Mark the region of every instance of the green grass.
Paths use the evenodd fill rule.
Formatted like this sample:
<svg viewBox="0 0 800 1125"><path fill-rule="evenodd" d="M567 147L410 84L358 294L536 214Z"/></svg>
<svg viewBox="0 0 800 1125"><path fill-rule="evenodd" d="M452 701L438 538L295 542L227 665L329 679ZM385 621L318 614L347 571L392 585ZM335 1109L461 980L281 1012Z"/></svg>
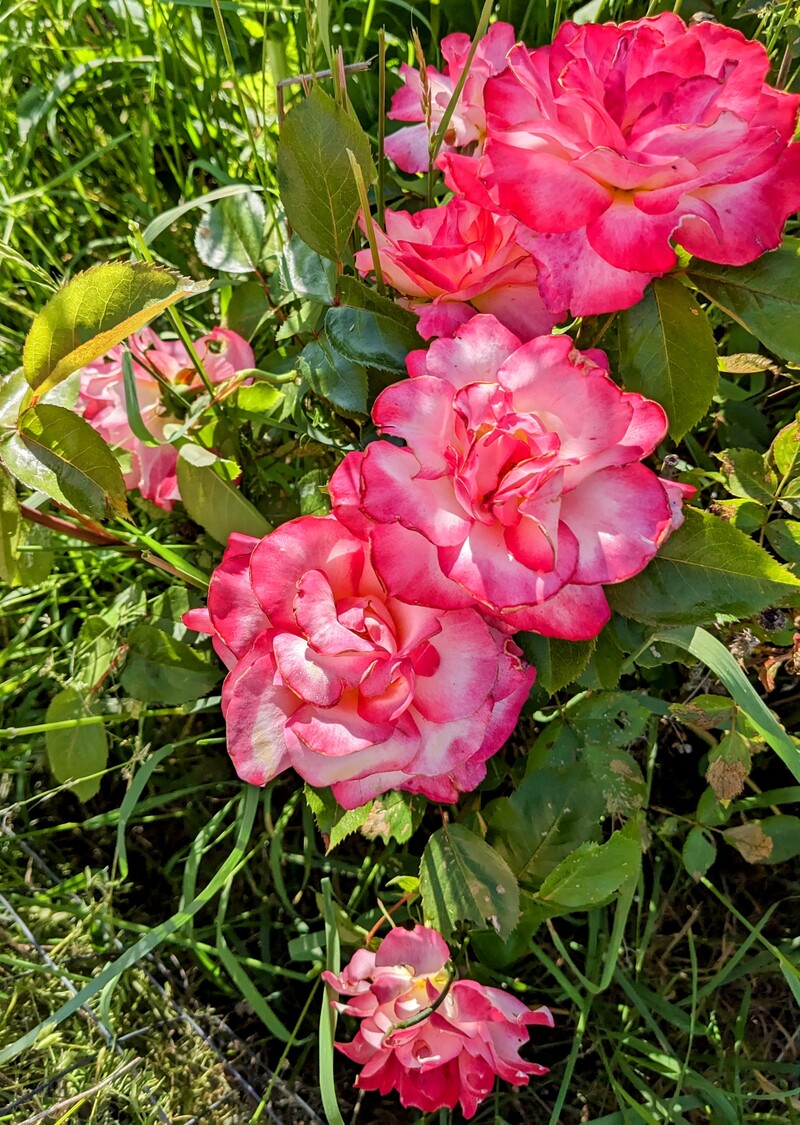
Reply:
<svg viewBox="0 0 800 1125"><path fill-rule="evenodd" d="M0 1063L0 1122L88 1120L92 1125L317 1120L322 1116L317 1058L321 993L317 977L327 955L323 879L351 925L366 931L402 896L388 881L415 872L414 850L351 837L329 857L293 778L280 778L259 795L242 788L229 767L218 705L148 709L127 699L113 671L99 688L112 752L99 796L85 807L51 779L43 752L48 701L75 675L75 640L85 617L119 607L109 634L120 658L131 618L154 612L171 579L130 555L94 549L42 531L31 548L47 576L38 588L4 591L0 606L0 1055L64 1007L64 1020ZM525 1091L503 1090L481 1108L475 1121L576 1123L791 1123L800 1120L796 1002L780 962L798 963L796 874L785 865L754 868L728 847L707 882L693 883L680 862L680 825L691 819L703 782L679 751L677 731L662 723L656 743L632 747L653 783L648 872L623 903L552 923L506 976L473 965L481 978L510 987L531 1004L549 1003L556 1015L556 1031L536 1034L534 1052L552 1071ZM308 66L305 4L219 1L224 41L212 2L25 0L5 5L0 23L0 372L16 368L27 325L57 279L131 250L135 234L168 210L230 183L258 184L275 204L276 105L272 83ZM382 25L393 64L407 56L411 15L427 49L450 29L474 29L480 3L332 2L331 30L349 62L374 57ZM356 1096L350 1063L336 1059L334 1086L345 1122L378 1123L402 1119L394 1100ZM275 459L263 508L278 519L293 514L291 454L303 469L321 467L320 450L294 444ZM156 257L196 277L206 273L193 248L197 209L184 211L152 243ZM506 0L497 9L533 42L545 42L556 15L567 16L577 5ZM209 571L215 548L188 525L142 506L136 514L151 534L191 545L194 562ZM777 4L736 24L765 38L780 69L790 28ZM375 130L378 83L372 73L352 78L351 96L366 125ZM218 314L219 291L183 310L189 324L210 324ZM789 784L781 763L766 760L753 774L760 790ZM512 762L527 752L533 723L527 719L510 749ZM664 675L665 691L678 695L689 673L672 665ZM608 17L637 17L647 6L610 0ZM793 722L797 701L787 692L781 717ZM431 808L417 839L439 826ZM727 20L739 5L718 5Z"/></svg>

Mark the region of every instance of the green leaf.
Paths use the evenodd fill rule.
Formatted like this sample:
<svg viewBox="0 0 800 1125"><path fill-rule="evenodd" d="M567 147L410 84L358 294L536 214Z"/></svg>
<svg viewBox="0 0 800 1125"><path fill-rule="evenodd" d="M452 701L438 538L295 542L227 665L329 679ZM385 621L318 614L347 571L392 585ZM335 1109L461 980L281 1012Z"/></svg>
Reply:
<svg viewBox="0 0 800 1125"><path fill-rule="evenodd" d="M795 363L800 361L800 240L787 238L780 248L764 254L750 264L733 267L692 259L687 272L688 279L708 298L734 320L755 336L773 352Z"/></svg>
<svg viewBox="0 0 800 1125"><path fill-rule="evenodd" d="M430 838L423 854L420 872L420 888L426 920L448 940L459 922L465 922L482 929L488 922L502 938L508 937L519 919L519 889L516 879L504 859L489 845L461 824L445 824Z"/></svg>
<svg viewBox="0 0 800 1125"><path fill-rule="evenodd" d="M545 767L529 775L510 797L501 797L489 803L483 813L488 826L488 841L503 857L516 877L525 885L537 886L578 846L596 838L599 832L599 822L604 810L603 797L587 764L580 760L574 764L560 768Z"/></svg>
<svg viewBox="0 0 800 1125"><path fill-rule="evenodd" d="M326 333L333 348L348 361L402 377L406 375L406 358L409 352L420 347L421 341L416 332L393 319L366 309L339 306L329 309L325 319Z"/></svg>
<svg viewBox="0 0 800 1125"><path fill-rule="evenodd" d="M93 615L86 618L78 634L73 655L73 679L77 685L87 690L93 689L107 673L118 650L113 630L101 615Z"/></svg>
<svg viewBox="0 0 800 1125"><path fill-rule="evenodd" d="M551 872L540 888L536 897L537 901L564 911L587 909L604 902L637 872L641 861L641 847L638 837L639 829L637 820L631 820L625 828L614 833L606 843L599 845L593 842L582 844Z"/></svg>
<svg viewBox="0 0 800 1125"><path fill-rule="evenodd" d="M22 535L22 520L19 509L14 481L0 464L0 581L10 585L16 585L20 579L18 562L19 548Z"/></svg>
<svg viewBox="0 0 800 1125"><path fill-rule="evenodd" d="M225 313L225 327L250 341L264 320L271 312L269 301L262 284L256 281L247 281L235 286Z"/></svg>
<svg viewBox="0 0 800 1125"><path fill-rule="evenodd" d="M263 421L284 401L284 394L282 390L265 381L260 381L248 386L241 386L237 388L228 401L235 410L251 417L255 420Z"/></svg>
<svg viewBox="0 0 800 1125"><path fill-rule="evenodd" d="M336 284L336 266L333 262L323 257L308 246L295 234L281 252L276 270L270 280L270 289L276 299L308 299L328 306L333 302Z"/></svg>
<svg viewBox="0 0 800 1125"><path fill-rule="evenodd" d="M65 785L83 802L92 798L100 789L101 779L98 775L105 769L108 758L108 743L105 728L102 722L46 731L46 750L50 768L57 781ZM59 723L85 719L93 714L79 691L69 686L52 698L46 713L46 723Z"/></svg>
<svg viewBox="0 0 800 1125"><path fill-rule="evenodd" d="M304 100L291 109L284 122L278 147L277 175L280 192L288 220L292 228L311 249L333 260L341 261L359 209L360 201L347 150L354 153L367 185L373 181L374 173L369 142L357 121L342 109L316 84Z"/></svg>
<svg viewBox="0 0 800 1125"><path fill-rule="evenodd" d="M728 614L738 617L749 616L768 606L800 604L800 582L753 541L728 523L693 509L687 509L685 522L667 541L657 556L641 574L622 584L605 588L613 609L625 616L656 625L678 625L713 621L717 614Z"/></svg>
<svg viewBox="0 0 800 1125"><path fill-rule="evenodd" d="M605 803L605 811L612 815L629 817L643 807L647 794L647 786L639 765L631 755L624 750L597 746L587 748L584 759L593 776L594 782Z"/></svg>
<svg viewBox="0 0 800 1125"><path fill-rule="evenodd" d="M569 641L547 637L531 633L518 633L515 640L522 647L526 657L534 666L537 671L536 685L551 695L577 679L587 665L595 647L595 640L585 641Z"/></svg>
<svg viewBox="0 0 800 1125"><path fill-rule="evenodd" d="M778 486L778 480L774 473L765 463L764 457L754 450L747 448L725 450L719 457L729 490L734 495L744 499L749 499L764 504L771 504Z"/></svg>
<svg viewBox="0 0 800 1125"><path fill-rule="evenodd" d="M388 297L381 295L358 279L348 274L342 274L338 280L339 305L369 310L394 320L415 333L418 319L414 313Z"/></svg>
<svg viewBox="0 0 800 1125"><path fill-rule="evenodd" d="M113 453L97 432L82 418L63 407L41 404L24 411L19 420L19 434L26 449L47 471L36 485L58 502L64 501L81 514L96 519L127 515L127 492L119 465ZM55 479L58 488L49 487L50 473Z"/></svg>
<svg viewBox="0 0 800 1125"><path fill-rule="evenodd" d="M767 817L760 821L761 830L772 840L772 850L764 862L775 863L785 862L800 855L800 818L794 815L782 814Z"/></svg>
<svg viewBox="0 0 800 1125"><path fill-rule="evenodd" d="M646 288L642 301L618 314L620 350L620 373L627 390L637 392L659 403L668 414L670 435L676 442L704 416L717 389L718 371L716 347L711 325L690 291L675 278L665 277L654 281Z"/></svg>
<svg viewBox="0 0 800 1125"><path fill-rule="evenodd" d="M682 854L683 863L687 871L696 882L706 873L713 864L716 858L716 845L712 836L706 829L696 826L691 829L683 845Z"/></svg>
<svg viewBox="0 0 800 1125"><path fill-rule="evenodd" d="M775 552L788 563L793 564L800 563L800 522L790 520L780 521L771 521L765 528L766 538Z"/></svg>
<svg viewBox="0 0 800 1125"><path fill-rule="evenodd" d="M709 787L703 793L698 802L695 817L702 825L716 827L726 822L730 814L731 810L720 803L713 790Z"/></svg>
<svg viewBox="0 0 800 1125"><path fill-rule="evenodd" d="M298 359L298 368L314 393L325 399L346 416L366 415L368 411L368 380L364 367L343 356L331 346L324 333L307 344Z"/></svg>
<svg viewBox="0 0 800 1125"><path fill-rule="evenodd" d="M149 625L142 624L135 627L128 636L129 649L121 680L124 689L132 698L148 702L158 702L170 705L178 705L204 696L220 681L222 671L200 657L190 646Z"/></svg>
<svg viewBox="0 0 800 1125"><path fill-rule="evenodd" d="M323 516L329 513L331 509L331 503L327 488L331 474L323 470L315 469L305 474L298 482L298 491L300 502L301 515Z"/></svg>
<svg viewBox="0 0 800 1125"><path fill-rule="evenodd" d="M763 526L767 517L767 510L762 504L746 499L733 499L729 500L716 500L712 506L713 514L718 516L747 535L751 535Z"/></svg>
<svg viewBox="0 0 800 1125"><path fill-rule="evenodd" d="M261 258L266 220L265 206L261 196L252 191L243 194L227 197L213 205L197 226L195 234L195 247L202 262L211 268L233 274L250 273L257 267Z"/></svg>
<svg viewBox="0 0 800 1125"><path fill-rule="evenodd" d="M114 262L101 264L72 278L44 307L34 320L25 342L23 360L25 376L30 386L41 394L87 364L100 357L182 298L204 291L209 283L198 283L155 265L143 262Z"/></svg>
<svg viewBox="0 0 800 1125"><path fill-rule="evenodd" d="M371 801L355 809L345 810L337 802L330 789L315 789L306 783L304 789L306 801L313 814L328 854L346 838L361 827L369 815L372 805Z"/></svg>
<svg viewBox="0 0 800 1125"><path fill-rule="evenodd" d="M230 480L222 476L215 467L224 463L217 456L197 445L188 444L181 447L177 464L177 478L182 501L192 519L219 543L226 545L231 531L260 538L272 531L271 525Z"/></svg>
<svg viewBox="0 0 800 1125"><path fill-rule="evenodd" d="M770 451L778 471L785 480L792 479L800 473L800 424L795 420L780 430L773 443Z"/></svg>

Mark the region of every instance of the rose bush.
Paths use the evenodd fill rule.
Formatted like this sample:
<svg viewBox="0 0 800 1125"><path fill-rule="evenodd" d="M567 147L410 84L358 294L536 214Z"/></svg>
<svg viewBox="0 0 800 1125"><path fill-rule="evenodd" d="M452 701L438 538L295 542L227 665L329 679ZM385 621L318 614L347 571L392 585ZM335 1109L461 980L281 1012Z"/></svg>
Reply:
<svg viewBox="0 0 800 1125"><path fill-rule="evenodd" d="M385 389L374 404L373 417L382 432L406 440L407 449L384 441L373 442L364 453L349 453L329 486L336 515L360 534L369 534L369 524L399 524L414 536L405 552L376 548L383 574L390 583L404 572L411 553L422 571L438 566L451 583L441 591L441 605L467 593L492 614L500 614L506 625L574 640L595 637L610 615L602 586L623 581L644 568L673 529L682 522L681 501L694 490L662 479L640 463L666 435L667 419L661 406L638 395L622 392L608 375L606 356L598 351L580 353L567 336L540 337L524 344L492 317L480 314L460 328L453 339L442 339L408 357L410 379Z"/></svg>
<svg viewBox="0 0 800 1125"><path fill-rule="evenodd" d="M82 369L80 375L79 406L85 418L109 445L130 454L130 467L124 475L128 489L138 489L143 497L168 511L180 497L177 480L177 449L165 441L165 425L177 421L162 401L162 389L158 378L181 391L193 392L204 386L186 347L181 340L164 340L148 327L128 339L141 420L154 439L150 445L132 432L126 405L123 371L123 346L116 346L105 356ZM194 349L210 381L216 384L232 378L237 372L255 367L252 348L242 337L227 329L215 328L210 334L194 341Z"/></svg>
<svg viewBox="0 0 800 1125"><path fill-rule="evenodd" d="M465 67L471 43L470 37L462 32L444 37L440 50L447 63L442 73L430 66L425 66L424 75L404 62L399 69L404 84L394 95L388 115L389 119L423 123L403 128L386 138L385 152L405 172L423 172L428 170L430 139L437 129ZM488 78L504 70L507 54L515 42L514 29L508 24L499 22L492 25L479 44L470 65L468 76L444 138L443 151L474 144L480 145L485 131L485 114L483 106L483 88Z"/></svg>
<svg viewBox="0 0 800 1125"><path fill-rule="evenodd" d="M230 670L222 692L229 751L240 777L260 786L291 766L314 787L330 786L342 807L353 808L392 788L422 793L433 800L452 802L485 777L487 759L498 750L511 732L535 676L515 644L489 625L471 608L446 611L417 602L413 588L387 580L375 566L368 542L353 535L333 517L304 517L285 524L262 540L234 534L210 585L207 610L192 611L183 619L192 628L213 635L215 646Z"/></svg>
<svg viewBox="0 0 800 1125"><path fill-rule="evenodd" d="M529 1025L553 1026L553 1016L545 1006L532 1010L507 992L466 979L450 982L448 946L436 931L417 924L411 931L396 927L383 940L376 954L359 948L341 974L322 973L329 986L350 999L334 1004L339 1011L362 1020L353 1042L335 1044L342 1053L362 1067L355 1084L363 1089L398 1093L402 1104L433 1112L441 1107L453 1109L460 1103L465 1117L472 1118L481 1102L491 1093L496 1075L516 1086L528 1085L529 1075L545 1075L548 1068L522 1060L518 1051L529 1040ZM403 1028L402 1023L418 1017L438 1001L436 1009L420 1022Z"/></svg>
<svg viewBox="0 0 800 1125"><path fill-rule="evenodd" d="M522 339L549 332L566 310L554 315L545 305L537 288L537 269L531 254L520 246L516 238L517 222L510 216L499 215L478 206L459 196L442 206L417 212L387 211L384 231L374 227L383 279L404 297L399 302L419 314L418 331L423 338L452 335L457 327L479 311L491 313ZM365 276L374 270L370 249L355 254L356 266Z"/></svg>
<svg viewBox="0 0 800 1125"><path fill-rule="evenodd" d="M741 265L778 246L786 217L800 207L800 145L792 144L800 97L775 90L765 82L770 63L763 45L746 40L738 31L707 21L688 27L670 12L620 25L563 23L550 46L530 50L521 44L510 50L507 70L485 82L486 138L482 156L448 163L449 184L485 207L489 200L521 221L519 239L536 257L542 294L555 311L568 307L575 316L607 312L630 306L640 298L647 281L672 269L677 260L671 239L693 254L718 263Z"/></svg>

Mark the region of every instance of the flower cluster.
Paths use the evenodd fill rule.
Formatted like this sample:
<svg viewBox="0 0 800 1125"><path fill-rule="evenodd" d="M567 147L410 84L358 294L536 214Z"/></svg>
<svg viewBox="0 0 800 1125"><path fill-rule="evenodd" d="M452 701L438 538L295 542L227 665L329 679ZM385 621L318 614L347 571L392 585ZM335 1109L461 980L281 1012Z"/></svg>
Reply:
<svg viewBox="0 0 800 1125"><path fill-rule="evenodd" d="M83 368L80 374L79 406L85 418L109 445L130 455L130 466L124 476L128 489L138 489L143 497L168 511L180 497L177 481L177 449L166 441L165 427L176 420L162 400L162 386L175 387L180 393L197 391L203 384L186 346L179 340L165 340L146 327L128 340L139 412L144 426L152 436L152 443L133 433L127 409L124 382L122 345L113 348L105 357ZM211 384L223 383L241 371L254 368L253 352L246 340L230 330L215 328L211 333L193 342L195 353Z"/></svg>
<svg viewBox="0 0 800 1125"><path fill-rule="evenodd" d="M453 980L448 946L437 932L417 924L413 930L392 929L375 953L360 948L340 975L322 973L326 983L349 999L335 1004L337 1009L362 1021L354 1041L337 1045L344 1055L363 1066L356 1083L359 1088L387 1093L397 1091L403 1105L431 1112L443 1107L453 1109L460 1103L465 1118L473 1117L481 1101L491 1092L496 1075L515 1086L527 1085L530 1075L544 1075L548 1068L522 1060L518 1051L529 1039L529 1025L553 1026L553 1018L546 1006L533 1010L506 992L468 979Z"/></svg>
<svg viewBox="0 0 800 1125"><path fill-rule="evenodd" d="M528 286L536 320L543 305L555 323L568 310L580 316L616 311L638 302L648 281L673 269L677 260L673 242L708 261L742 265L778 246L785 218L800 207L800 144L793 143L800 97L778 91L764 82L770 65L765 48L733 29L708 21L689 26L670 12L620 25L563 23L550 46L531 49L517 43L500 62L497 56L508 40L507 25L495 25L475 60L453 115L454 128L437 160L454 195L495 217L472 218L466 237L459 237L463 224L433 221L428 211L413 217L428 237L411 238L399 216L389 217L379 259L390 283L417 304L420 277L433 257L444 273L423 289L430 298L446 292L490 312L481 296L497 287L479 249L469 273L463 268L471 231L500 224L502 239L531 254L528 268L517 258L518 283ZM389 116L424 120L426 100L432 102L431 129L442 116L441 102L463 68L461 36L450 36L441 45L451 63L445 75L406 68ZM399 131L387 140L387 152L405 171L419 171L425 125Z"/></svg>

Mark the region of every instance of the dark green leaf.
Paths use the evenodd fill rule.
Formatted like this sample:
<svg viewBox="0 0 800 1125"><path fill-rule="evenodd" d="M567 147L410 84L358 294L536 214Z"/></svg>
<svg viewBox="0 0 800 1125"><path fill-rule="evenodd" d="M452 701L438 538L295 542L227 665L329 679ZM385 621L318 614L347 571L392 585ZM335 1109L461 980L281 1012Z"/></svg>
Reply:
<svg viewBox="0 0 800 1125"><path fill-rule="evenodd" d="M546 767L530 774L510 797L502 797L491 802L483 812L489 829L488 841L504 857L515 876L528 886L538 886L554 868L581 844L597 838L600 818L604 810L604 799L587 764L580 760L573 765L557 768Z"/></svg>
<svg viewBox="0 0 800 1125"><path fill-rule="evenodd" d="M430 838L423 854L420 873L420 887L426 920L448 940L458 922L465 922L482 929L488 922L502 938L507 937L519 920L519 889L516 879L504 859L479 837L460 824L445 824Z"/></svg>
<svg viewBox="0 0 800 1125"><path fill-rule="evenodd" d="M46 746L48 762L56 780L65 785L83 802L95 796L100 789L101 779L99 775L106 767L108 756L108 743L105 728L102 722L94 723L46 732ZM93 714L79 690L69 687L52 698L46 713L46 723L59 723L85 719Z"/></svg>
<svg viewBox="0 0 800 1125"><path fill-rule="evenodd" d="M567 911L590 908L604 902L637 872L641 862L641 850L638 821L630 820L624 829L616 831L605 844L599 845L593 842L583 844L574 851L551 872L538 891L536 898L538 902Z"/></svg>
<svg viewBox="0 0 800 1125"><path fill-rule="evenodd" d="M716 827L726 822L731 810L720 803L711 787L705 789L699 800L695 815L697 819L702 825Z"/></svg>
<svg viewBox="0 0 800 1125"><path fill-rule="evenodd" d="M793 859L800 854L800 818L794 815L782 814L767 817L760 821L761 830L772 840L772 851L765 861L771 863L778 863Z"/></svg>
<svg viewBox="0 0 800 1125"><path fill-rule="evenodd" d="M387 317L415 332L418 319L414 313L387 297L381 295L358 279L348 274L342 274L338 280L338 293L340 305L366 309Z"/></svg>
<svg viewBox="0 0 800 1125"><path fill-rule="evenodd" d="M261 283L254 281L248 281L235 286L225 313L225 326L250 342L263 320L271 313L268 298Z"/></svg>
<svg viewBox="0 0 800 1125"><path fill-rule="evenodd" d="M224 198L212 206L197 226L195 234L195 247L202 262L211 268L233 274L252 272L258 265L261 257L266 219L265 206L260 195L253 191Z"/></svg>
<svg viewBox="0 0 800 1125"><path fill-rule="evenodd" d="M94 688L107 673L118 650L113 630L101 615L93 615L86 618L78 634L73 657L73 679L77 685L87 690Z"/></svg>
<svg viewBox="0 0 800 1125"><path fill-rule="evenodd" d="M304 100L291 109L284 122L278 149L277 175L282 200L290 226L310 248L333 260L341 260L359 209L360 201L347 150L353 151L366 183L371 184L374 174L369 141L357 121L343 110L316 84Z"/></svg>
<svg viewBox="0 0 800 1125"><path fill-rule="evenodd" d="M41 404L24 411L19 420L19 433L25 448L47 471L42 475L37 486L61 503L63 499L80 514L99 519L127 515L126 487L117 461L110 449L96 431L82 418L63 407ZM50 473L56 479L57 489L49 488Z"/></svg>
<svg viewBox="0 0 800 1125"><path fill-rule="evenodd" d="M701 827L693 827L687 836L682 849L682 857L685 868L695 881L699 881L700 877L706 873L716 859L716 845L710 833Z"/></svg>
<svg viewBox="0 0 800 1125"><path fill-rule="evenodd" d="M50 299L34 320L25 342L23 360L25 376L30 386L41 393L61 382L68 375L100 357L182 298L204 291L208 283L198 283L147 262L114 262L99 265L74 277Z"/></svg>
<svg viewBox="0 0 800 1125"><path fill-rule="evenodd" d="M231 531L260 538L272 531L270 524L242 493L238 487L219 473L215 467L221 460L213 454L197 445L187 444L180 449L177 466L177 477L182 500L191 518L218 542L226 546Z"/></svg>
<svg viewBox="0 0 800 1125"><path fill-rule="evenodd" d="M189 645L175 640L160 630L142 623L132 630L128 638L129 650L121 680L124 689L131 697L147 702L158 702L171 705L181 704L204 696L218 683L222 674L221 670L200 657Z"/></svg>
<svg viewBox="0 0 800 1125"><path fill-rule="evenodd" d="M777 554L789 564L800 564L800 522L789 520L782 521L771 521L765 528L766 537L770 545Z"/></svg>
<svg viewBox="0 0 800 1125"><path fill-rule="evenodd" d="M305 347L298 360L298 368L315 394L325 399L346 416L366 415L368 411L368 380L364 367L343 356L331 346L324 333L318 339L310 341Z"/></svg>
<svg viewBox="0 0 800 1125"><path fill-rule="evenodd" d="M275 299L307 299L329 306L333 301L336 284L336 267L334 262L323 257L307 245L295 233L279 255L277 268L270 281L270 287Z"/></svg>
<svg viewBox="0 0 800 1125"><path fill-rule="evenodd" d="M750 264L735 267L715 264L695 259L689 264L688 277L697 288L720 308L777 354L793 362L800 362L800 239L786 239L779 249L766 253Z"/></svg>
<svg viewBox="0 0 800 1125"><path fill-rule="evenodd" d="M716 391L718 380L716 347L712 330L707 318L689 290L673 277L654 279L646 290L643 299L632 307L619 313L620 373L627 390L638 392L659 403L668 414L670 435L677 441L704 416Z"/></svg>
<svg viewBox="0 0 800 1125"><path fill-rule="evenodd" d="M768 606L800 604L800 582L753 541L728 523L693 509L688 509L685 524L669 538L659 554L641 574L624 583L606 588L613 609L626 616L657 625L675 625L713 621L717 614L730 614L738 617L749 616Z"/></svg>
<svg viewBox="0 0 800 1125"><path fill-rule="evenodd" d="M595 646L595 641L569 641L546 637L531 633L519 633L515 639L522 648L527 658L537 670L536 684L550 694L557 692L577 678L587 665Z"/></svg>
<svg viewBox="0 0 800 1125"><path fill-rule="evenodd" d="M416 332L393 319L370 310L339 306L328 310L325 320L326 331L331 344L347 360L401 377L406 376L406 358L410 351L418 349L422 342Z"/></svg>

